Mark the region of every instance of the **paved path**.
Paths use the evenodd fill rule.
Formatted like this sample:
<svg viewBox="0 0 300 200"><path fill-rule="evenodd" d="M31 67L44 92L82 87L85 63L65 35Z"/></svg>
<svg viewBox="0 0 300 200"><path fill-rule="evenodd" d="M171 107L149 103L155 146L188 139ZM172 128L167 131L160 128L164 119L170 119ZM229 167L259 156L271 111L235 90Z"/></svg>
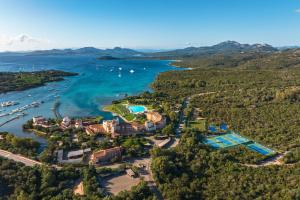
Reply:
<svg viewBox="0 0 300 200"><path fill-rule="evenodd" d="M282 153L270 158L265 160L260 163L256 164L242 164L243 166L252 167L261 167L273 165L278 165L291 166L294 164L288 164L284 163L282 159L283 159L284 156L288 153L289 153L289 151L285 151L287 152Z"/></svg>
<svg viewBox="0 0 300 200"><path fill-rule="evenodd" d="M27 166L29 166L42 165L42 163L25 157L17 154L14 154L10 152L4 150L0 150L0 156L5 158L13 160L17 162L20 162L26 165Z"/></svg>

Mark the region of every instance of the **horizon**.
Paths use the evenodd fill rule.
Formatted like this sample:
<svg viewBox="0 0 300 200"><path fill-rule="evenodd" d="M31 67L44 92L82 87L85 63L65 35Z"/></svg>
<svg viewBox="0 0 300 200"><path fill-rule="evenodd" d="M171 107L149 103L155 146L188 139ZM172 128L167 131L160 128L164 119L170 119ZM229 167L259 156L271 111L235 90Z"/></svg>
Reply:
<svg viewBox="0 0 300 200"><path fill-rule="evenodd" d="M232 40L243 44L266 43L275 47L292 46L300 46L300 41L298 37L300 30L298 23L300 19L300 2L294 0L287 2L283 0L266 1L248 0L241 2L233 0L215 1L203 0L175 1L167 0L163 2L156 0L152 1L148 0L142 1L132 0L127 2L120 0L110 1L104 0L87 2L82 0L68 1L49 0L41 1L27 0L21 1L13 0L9 1L0 0L0 6L3 10L0 14L0 51L26 51L73 48L74 49L91 46L97 48L104 49L117 47L128 48L137 50L141 49L152 51L178 49L192 46L196 47L209 46L225 41Z"/></svg>
<svg viewBox="0 0 300 200"><path fill-rule="evenodd" d="M134 50L135 51L145 53L164 52L182 49L191 48L196 48L209 47L223 43L228 42L236 42L243 45L253 45L258 44L265 45L269 45L271 44L263 43L253 43L251 44L241 43L237 41L229 40L220 42L217 43L212 45L200 46L189 46L181 48L174 48L170 49L168 48L162 49L156 48L158 49L152 48L154 49L148 48L132 48L116 46L107 48L100 48L92 46L87 46L72 48L59 48L41 49L31 50L11 51L1 51L0 49L0 53L29 53L38 51L42 51L61 50L68 50L68 49L72 50L76 50L86 48L94 48L100 50L106 50L113 49L117 48ZM277 49L286 48L300 48L300 46L296 45L278 46L271 46Z"/></svg>

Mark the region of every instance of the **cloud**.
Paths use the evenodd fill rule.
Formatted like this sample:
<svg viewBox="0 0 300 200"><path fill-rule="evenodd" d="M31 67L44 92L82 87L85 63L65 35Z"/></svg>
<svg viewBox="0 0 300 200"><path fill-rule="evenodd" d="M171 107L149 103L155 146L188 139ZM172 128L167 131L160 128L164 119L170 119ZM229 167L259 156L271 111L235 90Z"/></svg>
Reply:
<svg viewBox="0 0 300 200"><path fill-rule="evenodd" d="M0 50L3 51L22 51L29 50L46 49L50 47L51 43L49 40L45 39L35 38L25 34L23 34L13 37L5 35L0 35Z"/></svg>
<svg viewBox="0 0 300 200"><path fill-rule="evenodd" d="M300 8L298 9L294 10L298 13L300 13Z"/></svg>

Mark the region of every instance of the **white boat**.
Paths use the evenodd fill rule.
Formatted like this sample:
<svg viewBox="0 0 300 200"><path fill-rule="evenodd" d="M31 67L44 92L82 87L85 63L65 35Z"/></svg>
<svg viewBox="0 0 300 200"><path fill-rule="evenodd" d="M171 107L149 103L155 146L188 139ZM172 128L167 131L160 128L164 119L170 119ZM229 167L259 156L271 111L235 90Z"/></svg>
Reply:
<svg viewBox="0 0 300 200"><path fill-rule="evenodd" d="M122 70L122 68L120 67L117 69Z"/></svg>
<svg viewBox="0 0 300 200"><path fill-rule="evenodd" d="M6 102L2 102L1 105L0 103L1 107L6 107L16 105L18 104L18 102L12 101L8 101Z"/></svg>
<svg viewBox="0 0 300 200"><path fill-rule="evenodd" d="M120 74L118 74L118 77L122 77L122 75Z"/></svg>
<svg viewBox="0 0 300 200"><path fill-rule="evenodd" d="M134 70L130 70L130 73L134 73L135 71Z"/></svg>

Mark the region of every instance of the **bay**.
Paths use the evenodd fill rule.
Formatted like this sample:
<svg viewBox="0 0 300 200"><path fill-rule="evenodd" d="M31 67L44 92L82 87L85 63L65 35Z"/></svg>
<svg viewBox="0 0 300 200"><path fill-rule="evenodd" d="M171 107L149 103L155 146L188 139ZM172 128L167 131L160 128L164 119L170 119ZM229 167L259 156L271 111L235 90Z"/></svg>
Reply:
<svg viewBox="0 0 300 200"><path fill-rule="evenodd" d="M114 100L122 98L126 95L134 95L146 91L150 91L150 85L159 73L170 70L180 70L170 65L171 61L159 60L98 60L94 57L84 56L25 56L12 55L8 56L0 56L0 71L33 71L53 69L79 73L79 76L66 77L64 81L58 82L48 83L44 86L23 91L5 93L0 95L0 102L7 101L16 101L20 104L10 107L2 108L0 113L8 113L15 109L31 103L35 101L41 101L45 102L38 107L29 109L24 112L28 115L12 121L0 127L0 131L8 131L20 137L30 137L42 143L47 143L44 139L31 133L25 133L22 129L22 125L28 120L35 116L41 115L45 117L54 117L53 106L57 101L61 102L59 109L62 116L76 117L101 115L106 119L112 118L112 114L101 110L103 106L109 104ZM0 124L13 116L0 117Z"/></svg>

